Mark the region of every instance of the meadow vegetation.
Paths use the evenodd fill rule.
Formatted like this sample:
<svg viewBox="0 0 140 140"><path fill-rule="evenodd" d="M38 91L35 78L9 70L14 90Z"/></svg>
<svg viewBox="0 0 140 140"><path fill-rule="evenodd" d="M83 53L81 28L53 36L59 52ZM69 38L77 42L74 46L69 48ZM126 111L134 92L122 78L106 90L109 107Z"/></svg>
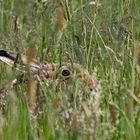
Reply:
<svg viewBox="0 0 140 140"><path fill-rule="evenodd" d="M61 87L60 83L54 79L49 83L42 82L38 92L44 93L45 103L43 107L43 113L37 118L30 112L25 95L28 95L28 92L35 92L28 90L28 76L22 72L15 69L9 69L9 67L1 63L0 66L0 93L5 91L9 94L8 103L5 109L0 114L0 139L7 140L68 140L86 139L105 140L136 140L140 139L140 68L139 70L140 45L139 41L140 35L140 0L56 0L0 0L0 49L16 52L23 54L27 53L32 54L37 52L40 62L45 63L56 63L71 62L81 64L83 68L88 70L93 77L95 76L98 83L97 88L93 94L97 94L97 99L93 100L88 89L79 78L75 78L68 86ZM9 81L16 77L20 77L22 73L23 80L10 89ZM70 94L73 102L68 104ZM62 107L60 112L59 106ZM98 93L100 97L98 99Z"/></svg>

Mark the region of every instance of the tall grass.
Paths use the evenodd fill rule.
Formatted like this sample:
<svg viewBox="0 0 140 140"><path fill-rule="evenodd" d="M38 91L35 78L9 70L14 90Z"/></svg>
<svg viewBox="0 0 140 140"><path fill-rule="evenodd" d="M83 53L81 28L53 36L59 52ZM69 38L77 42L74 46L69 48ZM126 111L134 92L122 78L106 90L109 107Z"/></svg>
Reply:
<svg viewBox="0 0 140 140"><path fill-rule="evenodd" d="M86 130L91 122L89 119L89 125L85 124L85 128L80 135L76 130L81 126L75 126L77 120L73 118L73 128L68 128L68 125L54 108L58 105L59 107L59 98L63 103L64 107L68 107L66 94L75 93L73 98L76 99L80 95L81 84L79 80L73 81L71 85L68 88L56 89L57 81L54 81L50 87L43 83L41 87L45 95L46 100L43 113L38 120L34 119L30 114L24 95L28 90L25 80L8 92L10 95L8 104L3 114L1 114L0 125L0 139L7 140L19 140L33 139L37 140L60 139L75 139L120 140L136 140L140 139L140 109L139 104L140 80L139 73L135 68L139 66L136 60L138 56L134 53L135 47L139 47L140 23L140 0L102 0L98 1L80 0L65 0L66 6L66 12L60 4L60 1L50 0L43 1L35 0L31 0L27 1L23 0L0 0L0 48L16 52L18 49L23 55L33 43L37 48L41 62L58 63L66 62L70 60L82 64L91 74L95 71L102 88L100 110L101 110L99 118L92 118L94 125L92 136L85 134ZM17 70L10 70L5 66L2 65L0 72L0 84L1 86L8 80L21 75ZM74 104L72 104L73 114L76 114L80 101L75 100ZM87 98L88 94L83 94L85 99ZM89 92L85 88L85 93ZM94 106L92 110L94 113ZM17 18L15 22L15 17Z"/></svg>

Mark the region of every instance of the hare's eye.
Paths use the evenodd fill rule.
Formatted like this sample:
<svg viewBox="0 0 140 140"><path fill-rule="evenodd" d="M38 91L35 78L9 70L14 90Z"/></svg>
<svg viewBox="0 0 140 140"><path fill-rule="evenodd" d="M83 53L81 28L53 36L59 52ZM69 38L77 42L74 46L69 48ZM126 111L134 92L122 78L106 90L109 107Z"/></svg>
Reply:
<svg viewBox="0 0 140 140"><path fill-rule="evenodd" d="M70 76L70 70L68 69L63 69L61 74L63 75L61 76Z"/></svg>

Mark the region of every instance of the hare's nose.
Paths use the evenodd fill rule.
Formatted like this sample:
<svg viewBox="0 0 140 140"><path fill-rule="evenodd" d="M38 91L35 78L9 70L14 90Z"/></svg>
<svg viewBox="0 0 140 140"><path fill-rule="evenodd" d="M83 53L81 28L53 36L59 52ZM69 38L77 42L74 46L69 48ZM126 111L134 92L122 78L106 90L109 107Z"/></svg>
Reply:
<svg viewBox="0 0 140 140"><path fill-rule="evenodd" d="M66 69L63 69L62 72L62 76L70 76L70 70Z"/></svg>

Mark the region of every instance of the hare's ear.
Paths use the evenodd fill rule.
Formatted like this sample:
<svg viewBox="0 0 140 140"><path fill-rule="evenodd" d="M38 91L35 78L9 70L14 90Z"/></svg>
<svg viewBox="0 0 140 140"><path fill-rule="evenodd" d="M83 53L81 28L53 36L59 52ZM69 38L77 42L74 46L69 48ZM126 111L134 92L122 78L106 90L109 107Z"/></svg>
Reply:
<svg viewBox="0 0 140 140"><path fill-rule="evenodd" d="M12 67L14 64L16 58L8 53L8 52L4 50L0 50L0 61L1 61Z"/></svg>

